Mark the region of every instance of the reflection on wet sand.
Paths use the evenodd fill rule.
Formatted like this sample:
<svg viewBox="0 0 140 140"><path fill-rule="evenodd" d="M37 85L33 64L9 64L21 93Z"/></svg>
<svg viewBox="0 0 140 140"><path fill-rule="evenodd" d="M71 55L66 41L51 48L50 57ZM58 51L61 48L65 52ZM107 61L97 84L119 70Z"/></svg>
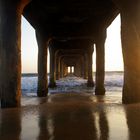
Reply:
<svg viewBox="0 0 140 140"><path fill-rule="evenodd" d="M18 110L12 109L8 109L4 111L1 111L0 114L0 140L12 140L10 139L14 138L14 140L20 140L21 130L22 129L21 126L21 114L20 110L16 109Z"/></svg>
<svg viewBox="0 0 140 140"><path fill-rule="evenodd" d="M0 110L0 139L5 140L11 140L9 139L16 140L116 140L120 139L127 140L138 140L140 136L139 132L140 128L140 105L136 104L137 105L128 105L124 106L119 103L115 103L109 102L109 97L101 96L95 96L87 94L76 94L73 93L69 94L50 95L46 101L46 98L41 98L37 101L38 105L35 103L31 103L31 105L24 106L20 108L14 109L10 109ZM30 101L36 101L35 99Z"/></svg>
<svg viewBox="0 0 140 140"><path fill-rule="evenodd" d="M140 104L136 104L138 105L130 105L126 107L126 113L127 123L129 131L129 140L140 140Z"/></svg>

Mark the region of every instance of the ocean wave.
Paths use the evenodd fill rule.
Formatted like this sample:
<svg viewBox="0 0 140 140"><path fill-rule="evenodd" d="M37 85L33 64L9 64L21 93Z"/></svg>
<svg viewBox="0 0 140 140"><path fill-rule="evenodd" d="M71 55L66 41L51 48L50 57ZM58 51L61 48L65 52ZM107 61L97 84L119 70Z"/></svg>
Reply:
<svg viewBox="0 0 140 140"><path fill-rule="evenodd" d="M54 89L50 89L50 92L81 92L94 92L94 89L92 88L87 88L86 84L87 82L88 81L79 77L67 77L56 81L57 86L58 87ZM122 73L107 73L105 77L105 87L107 91L120 91L122 90L123 82L123 77ZM25 94L25 96L30 93L30 94L38 92L37 91L37 76L23 76L21 81L22 93L23 97Z"/></svg>

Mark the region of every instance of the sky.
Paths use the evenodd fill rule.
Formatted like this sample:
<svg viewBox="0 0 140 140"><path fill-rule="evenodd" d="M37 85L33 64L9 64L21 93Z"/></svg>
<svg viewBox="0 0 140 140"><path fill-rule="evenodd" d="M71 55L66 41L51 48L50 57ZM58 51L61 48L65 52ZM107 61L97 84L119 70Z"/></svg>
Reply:
<svg viewBox="0 0 140 140"><path fill-rule="evenodd" d="M105 45L105 70L108 71L122 71L123 69L122 51L121 49L120 30L120 16L117 16L116 18L108 28L107 31L107 37ZM21 41L22 41L21 45L22 63L22 73L37 73L37 59L38 49L35 35L35 31L32 26L28 23L24 17L22 17L22 25L21 30L22 28L22 34ZM97 70L96 69L95 63L96 57L95 51L93 55L93 71ZM48 67L48 72L49 70L49 66ZM48 58L49 60L49 56L48 54ZM49 62L47 63L49 64Z"/></svg>

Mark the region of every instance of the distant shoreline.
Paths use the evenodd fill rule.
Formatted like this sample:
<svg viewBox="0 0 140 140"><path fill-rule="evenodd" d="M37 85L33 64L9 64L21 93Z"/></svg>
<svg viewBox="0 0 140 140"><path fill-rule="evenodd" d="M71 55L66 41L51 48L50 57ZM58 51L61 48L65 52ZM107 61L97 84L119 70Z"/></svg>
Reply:
<svg viewBox="0 0 140 140"><path fill-rule="evenodd" d="M22 77L37 77L39 75L36 73L22 73ZM105 71L106 74L116 73L123 74L124 71ZM97 72L92 72L95 73ZM48 75L49 77L49 72Z"/></svg>

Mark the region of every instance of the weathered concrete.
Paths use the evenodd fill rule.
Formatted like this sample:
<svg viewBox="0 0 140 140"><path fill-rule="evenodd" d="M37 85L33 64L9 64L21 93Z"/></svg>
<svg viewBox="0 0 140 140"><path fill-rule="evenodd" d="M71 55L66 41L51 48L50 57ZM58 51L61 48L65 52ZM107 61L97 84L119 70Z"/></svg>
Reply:
<svg viewBox="0 0 140 140"><path fill-rule="evenodd" d="M45 38L44 36L37 32L36 31L36 36L38 44L38 84L37 93L38 97L42 97L47 95L48 91L48 79L47 64L47 56L49 41L50 39Z"/></svg>
<svg viewBox="0 0 140 140"><path fill-rule="evenodd" d="M56 80L59 80L60 78L60 58L57 52L56 57L56 67L55 65L56 71Z"/></svg>
<svg viewBox="0 0 140 140"><path fill-rule="evenodd" d="M54 46L50 46L49 48L50 54L50 76L49 87L52 88L56 87L56 72L55 65L56 67L55 61L56 63L55 59L56 61L55 56L55 50Z"/></svg>
<svg viewBox="0 0 140 140"><path fill-rule="evenodd" d="M96 42L96 81L95 94L98 95L104 95L105 93L104 81L105 71L105 52L104 48L106 36L106 30L102 30L104 31L99 31L101 32L97 35Z"/></svg>
<svg viewBox="0 0 140 140"><path fill-rule="evenodd" d="M21 7L19 3L17 2L6 1L0 0L0 88L1 106L2 108L11 107L15 107L20 106L21 84L21 37Z"/></svg>
<svg viewBox="0 0 140 140"><path fill-rule="evenodd" d="M123 102L125 103L140 102L140 13L140 1L138 0L135 1L135 3L131 3L133 2L129 0L128 2L126 1L121 2L121 6L122 5L120 8L121 12L121 31L122 47L124 63L124 77L123 96Z"/></svg>
<svg viewBox="0 0 140 140"><path fill-rule="evenodd" d="M88 64L87 53L85 53L84 58L84 79L87 79L88 77Z"/></svg>
<svg viewBox="0 0 140 140"><path fill-rule="evenodd" d="M92 66L92 57L94 49L93 46L90 46L88 52L88 77L87 86L90 87L94 87L93 75Z"/></svg>
<svg viewBox="0 0 140 140"><path fill-rule="evenodd" d="M60 77L63 78L63 62L61 57L60 62Z"/></svg>

